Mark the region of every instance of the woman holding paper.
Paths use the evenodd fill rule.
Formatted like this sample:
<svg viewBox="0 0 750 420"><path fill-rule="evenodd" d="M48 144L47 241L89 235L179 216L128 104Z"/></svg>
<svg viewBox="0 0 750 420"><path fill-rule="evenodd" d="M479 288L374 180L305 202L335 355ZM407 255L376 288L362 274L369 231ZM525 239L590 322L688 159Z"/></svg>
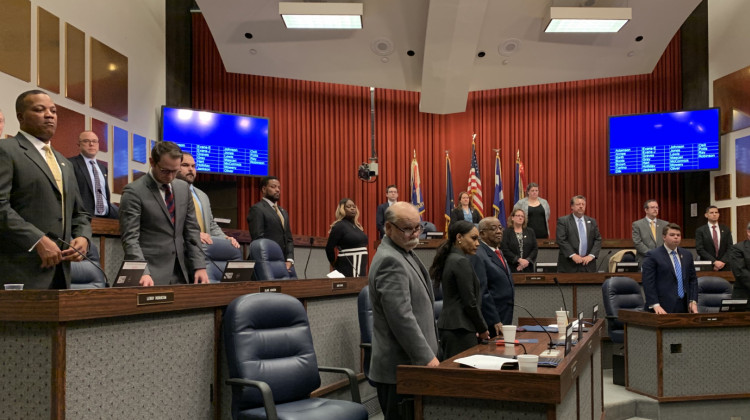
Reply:
<svg viewBox="0 0 750 420"><path fill-rule="evenodd" d="M460 220L449 225L449 235L445 242L438 247L430 272L431 277L443 290L443 308L438 321L441 351L444 360L472 347L478 343L477 339L489 339L489 334L486 323L481 312L481 286L467 255L474 255L479 245L479 234L477 228L470 221Z"/></svg>

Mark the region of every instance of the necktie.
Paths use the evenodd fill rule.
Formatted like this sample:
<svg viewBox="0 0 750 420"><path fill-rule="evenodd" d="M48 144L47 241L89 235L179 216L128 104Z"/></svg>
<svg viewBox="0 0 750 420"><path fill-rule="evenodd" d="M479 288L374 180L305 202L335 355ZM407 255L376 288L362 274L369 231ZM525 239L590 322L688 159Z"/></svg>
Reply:
<svg viewBox="0 0 750 420"><path fill-rule="evenodd" d="M712 236L713 242L715 249L715 255L718 259L719 253L719 242L718 235L716 229L716 225L712 226Z"/></svg>
<svg viewBox="0 0 750 420"><path fill-rule="evenodd" d="M90 163L92 167L93 178L94 182L95 208L95 215L104 215L105 213L104 200L102 194L99 173L95 163L92 159Z"/></svg>
<svg viewBox="0 0 750 420"><path fill-rule="evenodd" d="M285 220L278 206L279 205L274 204L274 208L280 220L282 227L284 227Z"/></svg>
<svg viewBox="0 0 750 420"><path fill-rule="evenodd" d="M672 250L671 253L675 269L677 280L677 291L680 298L684 298L684 288L683 284L682 271L681 267L676 251Z"/></svg>
<svg viewBox="0 0 750 420"><path fill-rule="evenodd" d="M583 222L583 218L579 218L578 221L579 246L579 254L582 258L587 255L587 240L586 233Z"/></svg>
<svg viewBox="0 0 750 420"><path fill-rule="evenodd" d="M175 222L175 207L174 198L169 184L162 184L162 188L165 192L165 203L173 226Z"/></svg>
<svg viewBox="0 0 750 420"><path fill-rule="evenodd" d="M501 261L503 265L503 266L507 271L507 266L502 253L500 249L496 249L495 252L498 257Z"/></svg>
<svg viewBox="0 0 750 420"><path fill-rule="evenodd" d="M654 239L655 242L656 240L656 234L655 221L653 220L651 221L650 222L650 226L652 235Z"/></svg>
<svg viewBox="0 0 750 420"><path fill-rule="evenodd" d="M63 228L64 226L65 217L64 204L65 200L64 197L63 180L61 171L59 166L49 145L46 145L41 148L45 151L45 158L60 193L61 197L61 211L63 223Z"/></svg>
<svg viewBox="0 0 750 420"><path fill-rule="evenodd" d="M200 229L201 233L207 233L200 205L195 195L193 194L192 196L194 204L196 216Z"/></svg>

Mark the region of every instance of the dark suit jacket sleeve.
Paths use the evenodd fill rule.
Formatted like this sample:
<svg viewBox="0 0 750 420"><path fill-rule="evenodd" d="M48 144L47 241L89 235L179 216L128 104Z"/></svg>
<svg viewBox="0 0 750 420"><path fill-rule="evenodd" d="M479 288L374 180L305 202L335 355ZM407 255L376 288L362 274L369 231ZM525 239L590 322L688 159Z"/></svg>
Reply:
<svg viewBox="0 0 750 420"><path fill-rule="evenodd" d="M474 225L479 223L481 219L478 210L474 209L472 209L472 217Z"/></svg>
<svg viewBox="0 0 750 420"><path fill-rule="evenodd" d="M327 242L325 251L327 258L331 265L334 265L336 259L335 248L339 243L342 237L345 233L345 229L343 229L343 225L337 222L331 229Z"/></svg>
<svg viewBox="0 0 750 420"><path fill-rule="evenodd" d="M687 264L686 271L688 281L687 284L689 285L688 296L688 300L697 302L698 298L698 294L697 275L695 268L692 254L686 250L681 249L683 257L683 263Z"/></svg>
<svg viewBox="0 0 750 420"><path fill-rule="evenodd" d="M715 262L716 258L708 247L707 242L713 243L713 240L709 234L707 225L703 225L696 229L695 238L695 248L700 260ZM710 248L713 248L712 244Z"/></svg>
<svg viewBox="0 0 750 420"><path fill-rule="evenodd" d="M524 254L528 256L525 258L533 264L535 264L538 254L538 245L534 230L529 228L524 229L525 236L524 241L524 247L525 251Z"/></svg>
<svg viewBox="0 0 750 420"><path fill-rule="evenodd" d="M733 246L728 253L731 254L731 269L735 279L735 283L734 290L743 289L747 292L750 291L750 268L747 263L748 259L744 250L746 241L742 241Z"/></svg>
<svg viewBox="0 0 750 420"><path fill-rule="evenodd" d="M480 296L477 296L474 292L475 275L468 258L462 257L452 260L455 262L450 266L446 265L445 269L448 275L454 276L462 308L465 314L475 327L475 331L480 333L488 330L482 315L479 303Z"/></svg>
<svg viewBox="0 0 750 420"><path fill-rule="evenodd" d="M484 251L478 248L477 254L469 257L473 269L479 280L482 297L482 314L487 325L495 325L501 321L498 316L498 312L493 299L489 292L489 281L485 264L491 263L484 258L483 257ZM492 335L494 335L494 331L493 329Z"/></svg>
<svg viewBox="0 0 750 420"><path fill-rule="evenodd" d="M463 213L461 209L459 208L453 208L451 211L451 223L455 222L459 220L463 220Z"/></svg>
<svg viewBox="0 0 750 420"><path fill-rule="evenodd" d="M385 212L388 206L386 202L382 204L378 205L376 212L376 227L379 233L379 238L382 238L385 234L384 226L385 220Z"/></svg>
<svg viewBox="0 0 750 420"><path fill-rule="evenodd" d="M556 241L558 245L560 253L566 258L568 258L572 255L577 253L578 249L574 249L570 242L570 234L568 230L568 220L571 216L564 216L557 219L557 223L556 232Z"/></svg>
<svg viewBox="0 0 750 420"><path fill-rule="evenodd" d="M15 160L6 151L6 149L0 148L0 231L3 236L3 240L12 242L17 245L19 249L28 250L46 234L19 215L11 206L11 191L13 187L13 179ZM1 140L4 141L16 141L14 140Z"/></svg>
<svg viewBox="0 0 750 420"><path fill-rule="evenodd" d="M519 257L518 243L513 227L505 228L500 246L500 248L507 262L511 266L517 266Z"/></svg>
<svg viewBox="0 0 750 420"><path fill-rule="evenodd" d="M124 251L124 260L134 260L145 261L144 255L139 244L140 234L140 217L142 213L142 207L143 203L138 195L133 189L131 184L124 187L121 197L121 204L119 216L121 239ZM150 271L147 265L144 275L150 275Z"/></svg>
<svg viewBox="0 0 750 420"><path fill-rule="evenodd" d="M726 264L731 264L731 249L733 246L733 239L731 234L731 230L726 226L720 225L721 232L720 249L720 260Z"/></svg>
<svg viewBox="0 0 750 420"><path fill-rule="evenodd" d="M294 259L294 248L293 237L290 226L290 220L288 212L282 208L281 210L283 215L285 219L284 227L286 239L286 250L285 254L287 259Z"/></svg>
<svg viewBox="0 0 750 420"><path fill-rule="evenodd" d="M645 309L647 309L654 305L659 303L656 281L657 281L657 272L658 262L653 253L660 248L658 248L647 253L642 265L642 284L645 296Z"/></svg>
<svg viewBox="0 0 750 420"><path fill-rule="evenodd" d="M249 211L247 218L251 240L259 239L264 237L265 228L265 224L264 215L260 207L261 203L259 202L252 206Z"/></svg>

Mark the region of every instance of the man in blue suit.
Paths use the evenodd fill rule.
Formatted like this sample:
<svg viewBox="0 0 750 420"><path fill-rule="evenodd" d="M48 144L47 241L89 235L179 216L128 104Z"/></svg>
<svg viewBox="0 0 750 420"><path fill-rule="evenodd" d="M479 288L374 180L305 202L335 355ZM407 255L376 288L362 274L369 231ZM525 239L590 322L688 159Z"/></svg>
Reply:
<svg viewBox="0 0 750 420"><path fill-rule="evenodd" d="M499 248L503 235L503 229L499 220L494 217L486 217L479 222L480 244L475 255L470 257L474 270L479 280L482 291L482 313L492 336L500 335L501 325L507 324L511 325L513 320L514 287L507 261Z"/></svg>
<svg viewBox="0 0 750 420"><path fill-rule="evenodd" d="M642 282L646 298L645 309L650 310L658 314L677 313L697 313L697 279L692 254L679 246L681 239L681 228L672 222L663 228L663 236L664 246L658 247L648 252L642 266Z"/></svg>

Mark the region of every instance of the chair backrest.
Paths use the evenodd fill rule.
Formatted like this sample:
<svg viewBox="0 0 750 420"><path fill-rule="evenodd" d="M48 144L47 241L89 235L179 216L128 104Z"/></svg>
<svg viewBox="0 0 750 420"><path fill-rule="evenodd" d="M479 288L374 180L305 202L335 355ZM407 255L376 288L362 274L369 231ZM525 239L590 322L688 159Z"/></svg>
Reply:
<svg viewBox="0 0 750 420"><path fill-rule="evenodd" d="M251 241L250 248L250 259L256 262L254 270L256 280L277 280L294 278L286 268L286 261L279 245L271 239L262 238Z"/></svg>
<svg viewBox="0 0 750 420"><path fill-rule="evenodd" d="M369 296L369 285L365 285L359 294L357 303L360 334L360 341L364 344L372 344L373 319L373 314L371 302ZM371 348L364 348L363 363L363 372L369 381L369 372L371 352Z"/></svg>
<svg viewBox="0 0 750 420"><path fill-rule="evenodd" d="M422 233L420 235L420 239L424 239L427 237L427 233L430 232L437 232L437 228L436 227L433 223L426 221L425 221L420 222L420 223L423 229Z"/></svg>
<svg viewBox="0 0 750 420"><path fill-rule="evenodd" d="M234 247L229 240L222 238L212 237L212 244L203 246L206 254L220 268L215 267L207 257L206 266L208 275L210 282L220 282L227 261L233 261L242 260L242 250Z"/></svg>
<svg viewBox="0 0 750 420"><path fill-rule="evenodd" d="M241 296L231 302L225 312L223 322L223 331L229 374L231 378L249 379L266 382L272 390L274 401L277 404L308 398L310 393L319 387L321 382L307 315L300 301L288 295L271 293L260 293ZM260 392L251 387L232 387L232 405L233 419L242 410L264 406Z"/></svg>
<svg viewBox="0 0 750 420"><path fill-rule="evenodd" d="M634 280L628 277L612 277L604 281L602 288L602 294L605 311L607 315L616 317L620 309L642 309L644 305L644 299L642 293L641 286ZM624 325L619 320L613 319L608 319L608 332L612 341L616 343L624 343Z"/></svg>
<svg viewBox="0 0 750 420"><path fill-rule="evenodd" d="M71 274L71 289L83 289L104 288L109 286L104 275L94 264L99 265L100 257L97 247L92 243L86 256L95 262L85 260L71 263L70 276Z"/></svg>
<svg viewBox="0 0 750 420"><path fill-rule="evenodd" d="M698 298L697 303L699 313L719 312L722 299L730 299L732 295L732 286L728 281L719 277L706 276L698 278Z"/></svg>
<svg viewBox="0 0 750 420"><path fill-rule="evenodd" d="M616 272L616 264L620 262L635 262L636 260L635 256L636 250L634 249L622 249L614 254L610 258L608 262L608 272L612 273Z"/></svg>

